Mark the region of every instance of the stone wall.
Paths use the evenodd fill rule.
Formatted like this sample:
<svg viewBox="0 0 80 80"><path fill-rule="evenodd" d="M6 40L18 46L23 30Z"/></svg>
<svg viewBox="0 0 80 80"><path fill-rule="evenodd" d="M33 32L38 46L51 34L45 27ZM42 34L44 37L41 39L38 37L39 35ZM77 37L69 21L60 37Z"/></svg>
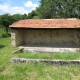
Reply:
<svg viewBox="0 0 80 80"><path fill-rule="evenodd" d="M23 44L28 45L38 45L47 46L48 44L48 46L63 47L63 46L66 47L70 47L71 46L72 47L80 45L77 43L79 43L79 39L78 39L76 30L71 30L63 29L61 30L57 29L53 30L55 29L51 30L46 30L48 29L42 30L28 30L30 29L26 30L28 29L23 30L19 30L11 29L12 43L13 46L19 46Z"/></svg>
<svg viewBox="0 0 80 80"><path fill-rule="evenodd" d="M11 29L11 34L12 46L19 46L23 44L23 39L24 41L23 35L23 31L21 30Z"/></svg>
<svg viewBox="0 0 80 80"><path fill-rule="evenodd" d="M24 35L25 43L28 45L50 45L51 46L52 45L61 47L62 46L66 47L69 46L67 47L72 46L78 46L79 40L78 39L76 30L68 30L64 29L66 30L62 29L64 30L26 30L24 31Z"/></svg>
<svg viewBox="0 0 80 80"><path fill-rule="evenodd" d="M30 64L41 63L45 63L57 66L61 66L65 65L66 66L71 65L80 66L80 60L58 60L44 59L33 59L19 58L11 58L11 62L13 63L22 64L20 63Z"/></svg>

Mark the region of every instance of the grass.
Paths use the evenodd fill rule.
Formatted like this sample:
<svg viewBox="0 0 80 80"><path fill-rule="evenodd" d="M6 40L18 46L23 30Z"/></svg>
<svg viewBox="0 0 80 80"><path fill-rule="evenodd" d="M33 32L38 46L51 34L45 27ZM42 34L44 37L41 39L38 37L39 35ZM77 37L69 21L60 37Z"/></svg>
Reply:
<svg viewBox="0 0 80 80"><path fill-rule="evenodd" d="M47 64L40 63L30 64L14 64L10 62L11 58L14 57L18 57L33 58L38 58L53 59L80 59L80 54L68 54L70 53L66 54L44 54L46 53L40 54L33 54L28 52L16 54L11 54L13 51L17 49L17 48L14 47L14 49L11 45L11 41L10 38L0 38L0 80L80 80L80 66L75 66L71 65L67 66L55 66Z"/></svg>
<svg viewBox="0 0 80 80"><path fill-rule="evenodd" d="M36 53L38 54L34 53L36 54L28 52L24 52L22 53L18 53L16 54L18 55L14 54L16 57L23 58L27 58L36 59L34 58L39 59L55 59L58 60L56 59L63 60L79 60L80 58L80 54L78 53Z"/></svg>

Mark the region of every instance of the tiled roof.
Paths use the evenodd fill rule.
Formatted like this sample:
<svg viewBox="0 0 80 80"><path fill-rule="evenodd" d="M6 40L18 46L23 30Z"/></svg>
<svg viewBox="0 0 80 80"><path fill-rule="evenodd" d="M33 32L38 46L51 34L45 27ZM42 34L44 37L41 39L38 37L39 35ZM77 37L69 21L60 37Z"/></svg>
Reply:
<svg viewBox="0 0 80 80"><path fill-rule="evenodd" d="M80 28L80 20L76 19L77 18L74 18L70 19L31 19L21 20L9 26L9 27L14 28Z"/></svg>

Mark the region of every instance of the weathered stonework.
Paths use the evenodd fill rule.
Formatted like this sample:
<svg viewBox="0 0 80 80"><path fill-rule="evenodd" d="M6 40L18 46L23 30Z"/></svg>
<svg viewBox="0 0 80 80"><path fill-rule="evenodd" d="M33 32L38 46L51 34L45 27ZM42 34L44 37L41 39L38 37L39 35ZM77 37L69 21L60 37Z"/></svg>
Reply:
<svg viewBox="0 0 80 80"><path fill-rule="evenodd" d="M19 48L24 50L22 51L28 51L34 53L59 53L57 52L66 53L70 53L68 52L72 53L70 52L75 53L77 53L75 52L80 53L80 49L78 48L66 47L68 48L65 47L61 48L63 47L59 47L51 46L52 47L48 46L47 47L41 46L32 46L34 47L28 46L20 46Z"/></svg>
<svg viewBox="0 0 80 80"><path fill-rule="evenodd" d="M11 36L12 42L12 46L25 46L27 47L23 50L27 51L26 50L34 52L36 51L37 53L38 51L45 52L65 52L63 51L68 52L73 52L78 50L79 52L79 39L77 35L77 31L74 29L51 29L53 30L49 29L40 29L42 30L37 29L33 30L35 29L22 29L24 30L18 29L11 29Z"/></svg>
<svg viewBox="0 0 80 80"><path fill-rule="evenodd" d="M17 64L21 63L19 64L23 63L30 64L37 63L41 63L41 62L50 64L55 65L59 65L57 66L61 65L59 66L64 65L80 65L80 60L55 60L43 59L32 59L20 58L12 58L11 61L13 63L17 63Z"/></svg>
<svg viewBox="0 0 80 80"><path fill-rule="evenodd" d="M61 46L61 45L66 47L66 46L70 45L74 46L78 46L79 40L77 36L76 30L16 30L12 29L11 31L12 41L12 45L14 46L18 46L22 44L31 45L51 45L49 46L53 45L58 46L56 45L60 46Z"/></svg>
<svg viewBox="0 0 80 80"><path fill-rule="evenodd" d="M11 34L12 46L19 46L23 44L23 32L20 30L11 29Z"/></svg>
<svg viewBox="0 0 80 80"><path fill-rule="evenodd" d="M57 46L61 46L59 47L64 46L64 47L71 46L78 46L79 40L77 36L77 34L75 30L68 30L64 29L66 30L25 30L24 32L24 36L25 44L30 45L50 45L50 46L52 45Z"/></svg>

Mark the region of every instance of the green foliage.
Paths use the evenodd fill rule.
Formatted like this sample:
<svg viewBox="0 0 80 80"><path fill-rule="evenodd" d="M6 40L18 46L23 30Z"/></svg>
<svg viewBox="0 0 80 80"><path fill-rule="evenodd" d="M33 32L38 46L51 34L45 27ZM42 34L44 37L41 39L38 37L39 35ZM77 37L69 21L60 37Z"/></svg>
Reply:
<svg viewBox="0 0 80 80"><path fill-rule="evenodd" d="M5 28L3 27L1 28L0 29L0 38L3 38L10 37L10 33L7 33Z"/></svg>
<svg viewBox="0 0 80 80"><path fill-rule="evenodd" d="M12 14L13 22L13 23L17 21L27 19L27 15L26 14L20 15L22 14L14 14L13 16Z"/></svg>
<svg viewBox="0 0 80 80"><path fill-rule="evenodd" d="M72 18L77 17L75 18L80 18L80 0L40 0L40 5L38 9L39 13L40 11L41 16L39 17L44 18Z"/></svg>
<svg viewBox="0 0 80 80"><path fill-rule="evenodd" d="M21 19L23 19L23 20L28 18L27 14L23 14Z"/></svg>
<svg viewBox="0 0 80 80"><path fill-rule="evenodd" d="M37 11L34 11L34 10L30 13L28 13L28 19L38 19L39 18L38 15Z"/></svg>
<svg viewBox="0 0 80 80"><path fill-rule="evenodd" d="M6 28L6 32L7 32L10 24L12 24L13 20L12 22L12 17L8 14L3 14L5 15L1 15L0 18L0 25L4 26Z"/></svg>
<svg viewBox="0 0 80 80"><path fill-rule="evenodd" d="M13 23L22 19L27 19L27 15L26 14L20 15L22 14L17 14L11 15L7 13L7 14L0 15L0 27L3 26L7 29L9 28L9 24L10 25ZM8 30L5 31L8 32Z"/></svg>
<svg viewBox="0 0 80 80"><path fill-rule="evenodd" d="M20 15L22 14L17 14L11 15L7 13L7 14L0 15L0 37L6 37L10 36L9 26L13 23L22 19L27 19L27 15L26 14Z"/></svg>

